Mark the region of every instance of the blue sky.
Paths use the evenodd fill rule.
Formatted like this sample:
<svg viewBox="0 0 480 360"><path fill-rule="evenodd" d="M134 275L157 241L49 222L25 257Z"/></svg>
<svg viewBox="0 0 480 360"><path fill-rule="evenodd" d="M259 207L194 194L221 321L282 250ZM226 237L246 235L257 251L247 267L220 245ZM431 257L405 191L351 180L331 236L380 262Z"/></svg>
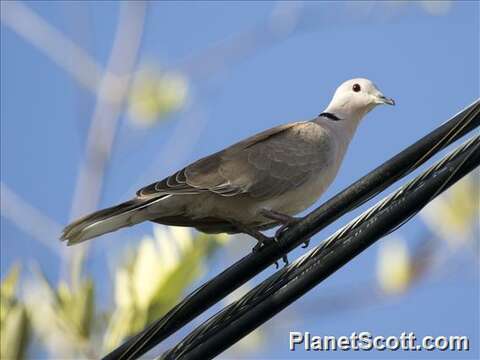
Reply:
<svg viewBox="0 0 480 360"><path fill-rule="evenodd" d="M344 80L354 77L371 78L385 95L396 99L397 107L381 107L372 112L361 125L336 180L322 199L326 199L440 124L479 97L479 3L473 2L453 2L437 15L418 3L370 3L324 2L288 3L260 2L156 2L150 4L138 64L152 64L181 72L189 81L189 100L185 108L150 129L139 129L122 114L111 163L108 168L100 207L128 199L134 189L164 176L188 163L256 132L286 122L311 118L323 110L337 86ZM95 100L91 92L82 87L48 57L9 28L1 26L1 182L59 224L67 224L76 179ZM358 284L373 276L376 251L371 248L291 307L292 321L278 322L269 341L257 355L264 357L313 357L317 354L287 352L288 328L303 329L313 332L343 335L362 330L388 335L414 330L419 335L469 335L475 348L468 353L388 353L391 357L446 358L474 358L479 355L478 264L468 252L459 255L451 262L462 265L462 269L440 279L429 279L395 300L328 315L302 314L301 307L314 309L315 299L330 295L327 289L340 289ZM106 66L120 6L113 2L34 2L25 3L47 21L81 46L101 65ZM1 275L17 260L27 264L38 261L52 280L60 275L57 255L2 216L1 221ZM88 270L108 285L109 280L105 272L109 258L123 250L129 241L151 231L151 224L122 231L122 236L109 235L93 241ZM415 218L400 231L403 236L412 241L428 230ZM354 353L359 358L383 358L386 353ZM212 265L211 276L227 264L218 259ZM347 358L349 353L329 353L325 358ZM234 257L239 258L254 242L248 242ZM329 234L335 227L328 227L315 241ZM111 289L106 286L99 292L107 297ZM49 239L58 247L64 246L55 239ZM71 54L65 53L69 61L76 62ZM178 133L179 124L188 130ZM351 219L358 211L345 217Z"/></svg>

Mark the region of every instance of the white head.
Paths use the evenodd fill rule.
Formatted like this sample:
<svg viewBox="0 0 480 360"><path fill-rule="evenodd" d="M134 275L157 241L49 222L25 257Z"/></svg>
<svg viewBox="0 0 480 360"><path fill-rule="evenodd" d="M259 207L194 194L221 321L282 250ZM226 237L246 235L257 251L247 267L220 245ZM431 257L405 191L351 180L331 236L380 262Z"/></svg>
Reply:
<svg viewBox="0 0 480 360"><path fill-rule="evenodd" d="M376 106L382 104L395 105L394 100L386 97L380 92L372 81L362 78L357 78L346 81L338 87L330 103L325 111L333 114L342 119L357 121L361 120L364 116Z"/></svg>

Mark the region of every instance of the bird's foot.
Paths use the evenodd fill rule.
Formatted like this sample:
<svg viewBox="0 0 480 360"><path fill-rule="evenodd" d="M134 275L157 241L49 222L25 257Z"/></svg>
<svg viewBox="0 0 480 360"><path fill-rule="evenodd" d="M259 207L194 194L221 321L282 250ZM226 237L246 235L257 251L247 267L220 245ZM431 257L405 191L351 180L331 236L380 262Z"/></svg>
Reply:
<svg viewBox="0 0 480 360"><path fill-rule="evenodd" d="M275 233L275 239L279 239L282 233L292 226L298 224L301 220L301 218L292 216L285 214L280 213L272 210L267 210L262 210L262 215L272 220L278 221L281 225ZM310 237L303 242L302 248L308 248L310 241Z"/></svg>
<svg viewBox="0 0 480 360"><path fill-rule="evenodd" d="M278 243L275 238L266 236L260 232L255 231L255 235L251 234L253 233L247 233L251 236L254 237L257 241L257 243L252 249L253 252L257 252L261 250L263 247L268 246L274 243L274 244L278 244Z"/></svg>
<svg viewBox="0 0 480 360"><path fill-rule="evenodd" d="M260 251L267 246L271 246L271 244L275 244L275 246L279 246L279 244L276 237L269 237L265 235L259 231L251 228L242 224L235 223L235 227L236 226L240 232L248 234L254 238L258 241L256 245L252 248L252 252L256 252ZM282 257L283 261L287 266L289 262L288 259L287 254L283 254ZM275 261L276 268L279 268L279 265L277 261Z"/></svg>
<svg viewBox="0 0 480 360"><path fill-rule="evenodd" d="M264 236L266 235L260 233L262 236L258 238L256 236L257 244L252 248L252 252L257 252L259 251L266 246L270 246L270 244L274 244L279 247L279 244L276 238L277 237L272 237ZM289 265L289 261L287 255L287 254L282 254L282 259L285 265ZM275 261L275 265L278 270L279 266L279 265L277 261Z"/></svg>
<svg viewBox="0 0 480 360"><path fill-rule="evenodd" d="M281 235L281 234L287 230L292 226L296 224L301 220L297 218L291 218L293 219L289 219L288 222L282 223L280 227L276 230L275 234L275 238L278 239Z"/></svg>
<svg viewBox="0 0 480 360"><path fill-rule="evenodd" d="M309 238L304 241L302 246L300 247L302 248L306 248L308 247L310 242L310 238Z"/></svg>
<svg viewBox="0 0 480 360"><path fill-rule="evenodd" d="M281 224L281 225L277 231L276 230L275 237L278 238L285 231L290 227L300 222L301 218L294 217L289 215L277 212L273 210L262 209L261 213L262 215L267 218L271 220L273 220Z"/></svg>

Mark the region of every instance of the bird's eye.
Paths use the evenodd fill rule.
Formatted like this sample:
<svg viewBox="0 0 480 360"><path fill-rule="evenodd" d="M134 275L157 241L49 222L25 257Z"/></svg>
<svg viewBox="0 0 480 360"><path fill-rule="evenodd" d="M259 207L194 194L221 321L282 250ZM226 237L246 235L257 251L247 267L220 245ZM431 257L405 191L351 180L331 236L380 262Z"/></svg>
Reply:
<svg viewBox="0 0 480 360"><path fill-rule="evenodd" d="M354 92L359 92L361 89L360 85L356 83L357 84L354 84L352 88Z"/></svg>

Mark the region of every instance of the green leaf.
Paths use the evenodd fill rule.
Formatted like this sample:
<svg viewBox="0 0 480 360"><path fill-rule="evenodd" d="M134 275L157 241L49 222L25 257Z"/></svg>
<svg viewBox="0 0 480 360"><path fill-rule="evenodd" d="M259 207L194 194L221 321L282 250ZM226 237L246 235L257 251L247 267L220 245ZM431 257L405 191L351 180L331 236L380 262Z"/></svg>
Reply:
<svg viewBox="0 0 480 360"><path fill-rule="evenodd" d="M5 321L2 323L1 330L1 338L0 357L3 359L23 359L28 345L29 335L29 322L26 311L23 305L17 304L10 308L6 315Z"/></svg>
<svg viewBox="0 0 480 360"><path fill-rule="evenodd" d="M88 279L83 282L82 286L82 290L78 293L77 298L77 313L78 315L77 320L80 325L80 332L83 337L88 338L92 327L92 323L94 312L94 282L90 279Z"/></svg>
<svg viewBox="0 0 480 360"><path fill-rule="evenodd" d="M110 351L120 344L122 341L132 333L132 328L136 326L134 324L138 319L136 311L133 309L118 308L115 312L110 320L109 326L105 334L103 343L104 351Z"/></svg>
<svg viewBox="0 0 480 360"><path fill-rule="evenodd" d="M92 354L93 349L90 345L90 334L93 326L94 312L94 283L92 279L88 278L81 278L80 273L72 274L71 281L76 284L70 285L64 281L60 281L56 289L48 281L42 272L38 270L36 284L44 295L39 297L29 305L29 309L32 315L34 325L43 341L47 343L54 353L64 355L65 351L73 353L79 352L88 357ZM57 345L60 338L62 343L61 348ZM37 306L43 309L39 315Z"/></svg>
<svg viewBox="0 0 480 360"><path fill-rule="evenodd" d="M0 288L0 296L7 301L11 301L15 297L16 287L18 279L20 272L20 264L15 264L10 270L6 277L2 280Z"/></svg>
<svg viewBox="0 0 480 360"><path fill-rule="evenodd" d="M163 315L178 302L188 286L189 286L201 275L206 257L217 248L220 243L218 237L214 235L207 235L200 232L193 240L192 246L185 249L179 262L175 270L171 272L165 282L157 290L155 295L152 299L150 306L146 325L157 318Z"/></svg>

